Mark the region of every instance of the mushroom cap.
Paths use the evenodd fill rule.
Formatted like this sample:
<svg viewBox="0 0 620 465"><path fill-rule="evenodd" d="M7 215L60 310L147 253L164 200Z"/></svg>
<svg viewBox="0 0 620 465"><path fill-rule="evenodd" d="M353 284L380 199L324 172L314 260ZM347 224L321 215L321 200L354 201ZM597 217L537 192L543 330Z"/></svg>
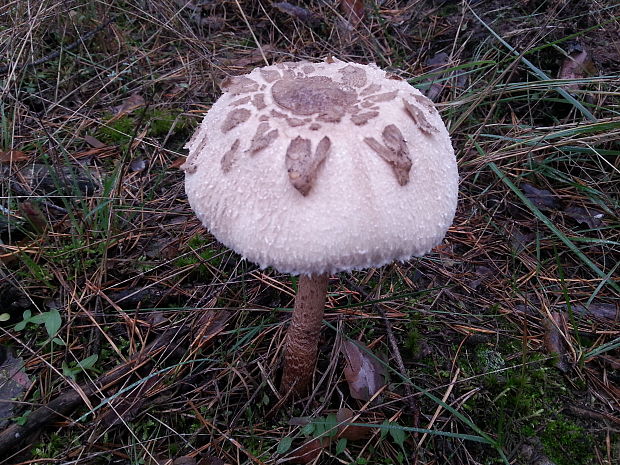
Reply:
<svg viewBox="0 0 620 465"><path fill-rule="evenodd" d="M188 144L189 156L183 167L186 173L185 186L189 202L196 215L219 241L261 267L272 267L282 272L312 275L381 266L390 262L423 255L440 243L453 220L457 203L458 177L455 156L447 130L432 102L405 81L391 77L375 65L363 65L332 59L321 63L291 62L255 69L248 75L226 79L223 84L224 93L211 108Z"/></svg>

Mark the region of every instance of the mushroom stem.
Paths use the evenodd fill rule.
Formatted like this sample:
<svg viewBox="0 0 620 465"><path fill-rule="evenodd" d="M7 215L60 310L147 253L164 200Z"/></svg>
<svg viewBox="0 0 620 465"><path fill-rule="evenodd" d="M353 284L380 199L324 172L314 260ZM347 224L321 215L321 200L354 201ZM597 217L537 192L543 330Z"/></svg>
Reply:
<svg viewBox="0 0 620 465"><path fill-rule="evenodd" d="M293 311L292 319L287 333L284 354L284 369L280 389L283 394L291 390L295 394L303 394L306 390L311 381L317 356L318 341L322 323L329 276L325 274L311 276L301 275L298 284L298 290Z"/></svg>

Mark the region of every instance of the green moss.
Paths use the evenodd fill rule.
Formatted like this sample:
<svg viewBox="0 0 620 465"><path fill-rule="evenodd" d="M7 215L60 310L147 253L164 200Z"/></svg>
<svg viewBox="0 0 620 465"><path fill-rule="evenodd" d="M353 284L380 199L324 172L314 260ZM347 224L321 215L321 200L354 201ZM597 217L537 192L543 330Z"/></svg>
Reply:
<svg viewBox="0 0 620 465"><path fill-rule="evenodd" d="M464 408L476 416L477 425L482 429L492 433L504 447L510 448L527 438L538 437L541 431L547 431L553 419L557 418L571 393L554 367L549 365L547 358L538 353L518 351L526 350L513 341L512 343L493 345L484 344L476 347L472 352L464 352L459 363L465 373L477 380L472 384L480 388L480 394L468 401Z"/></svg>
<svg viewBox="0 0 620 465"><path fill-rule="evenodd" d="M211 241L199 234L191 238L187 244L187 250L184 250L185 254L174 261L175 265L179 267L185 267L189 265L198 265L193 269L199 278L203 279L212 275L206 263L211 263L214 267L219 268L221 264L221 260L219 256L218 258L219 250L206 247Z"/></svg>
<svg viewBox="0 0 620 465"><path fill-rule="evenodd" d="M63 450L64 443L64 439L57 433L52 433L46 440L41 442L37 444L31 448L31 453L34 457L47 459L48 458L53 458L58 457L59 453Z"/></svg>
<svg viewBox="0 0 620 465"><path fill-rule="evenodd" d="M501 353L495 350L488 346L480 346L476 352L477 364L482 372L487 372L496 371L504 368L506 364L504 358Z"/></svg>
<svg viewBox="0 0 620 465"><path fill-rule="evenodd" d="M590 463L594 457L593 450L593 440L581 427L564 418L559 418L548 423L545 428L540 434L540 438L543 446L543 450L550 460L557 465L586 465Z"/></svg>
<svg viewBox="0 0 620 465"><path fill-rule="evenodd" d="M147 108L142 108L116 119L110 113L103 117L104 122L96 132L95 137L104 143L117 145L125 147L140 127L146 126L148 136L159 139L167 138L174 144L180 139L180 145L184 144L192 129L190 122L186 117L181 114L182 110L177 108L152 110Z"/></svg>
<svg viewBox="0 0 620 465"><path fill-rule="evenodd" d="M410 316L410 320L407 326L407 332L405 340L405 347L408 349L410 356L414 358L417 357L420 352L420 346L423 339L420 329L421 316L418 314L413 314Z"/></svg>
<svg viewBox="0 0 620 465"><path fill-rule="evenodd" d="M180 115L182 110L178 109L174 109L170 110L153 110L150 117L149 135L153 137L164 137L171 133L175 134L181 131L188 129L189 125L188 119Z"/></svg>
<svg viewBox="0 0 620 465"><path fill-rule="evenodd" d="M123 116L117 119L112 119L109 114L105 123L97 130L96 137L103 142L110 144L116 144L120 145L128 143L130 141L135 128L135 124L133 118L128 115Z"/></svg>

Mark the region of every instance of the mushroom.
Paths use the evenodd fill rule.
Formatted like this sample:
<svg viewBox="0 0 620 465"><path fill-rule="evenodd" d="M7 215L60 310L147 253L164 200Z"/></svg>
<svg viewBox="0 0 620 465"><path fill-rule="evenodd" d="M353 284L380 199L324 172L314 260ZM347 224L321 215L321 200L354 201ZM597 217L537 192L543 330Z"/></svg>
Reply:
<svg viewBox="0 0 620 465"><path fill-rule="evenodd" d="M256 69L244 76L227 78L222 85L224 94L216 101L187 145L190 153L184 165L186 194L194 213L219 241L262 268L272 267L281 272L300 275L291 323L286 338L281 392L304 393L312 379L327 290L329 274L378 266L423 255L441 242L454 217L457 199L458 177L456 162L448 132L432 102L403 80L395 79L374 65L363 65L330 59L320 63L287 62Z"/></svg>

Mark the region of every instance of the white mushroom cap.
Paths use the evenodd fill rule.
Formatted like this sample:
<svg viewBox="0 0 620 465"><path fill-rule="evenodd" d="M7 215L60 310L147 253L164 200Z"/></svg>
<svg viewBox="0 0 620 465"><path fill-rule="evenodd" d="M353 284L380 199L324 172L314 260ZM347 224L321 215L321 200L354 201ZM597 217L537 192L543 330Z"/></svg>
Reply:
<svg viewBox="0 0 620 465"><path fill-rule="evenodd" d="M282 272L310 275L382 266L387 263L425 254L442 240L454 217L457 200L458 176L455 157L448 133L432 102L405 81L391 78L375 65L362 65L330 60L322 63L305 62L285 63L255 69L247 75L228 79L223 83L224 93L212 107L188 144L189 156L185 164L187 197L196 215L219 241L262 267L271 266Z"/></svg>

